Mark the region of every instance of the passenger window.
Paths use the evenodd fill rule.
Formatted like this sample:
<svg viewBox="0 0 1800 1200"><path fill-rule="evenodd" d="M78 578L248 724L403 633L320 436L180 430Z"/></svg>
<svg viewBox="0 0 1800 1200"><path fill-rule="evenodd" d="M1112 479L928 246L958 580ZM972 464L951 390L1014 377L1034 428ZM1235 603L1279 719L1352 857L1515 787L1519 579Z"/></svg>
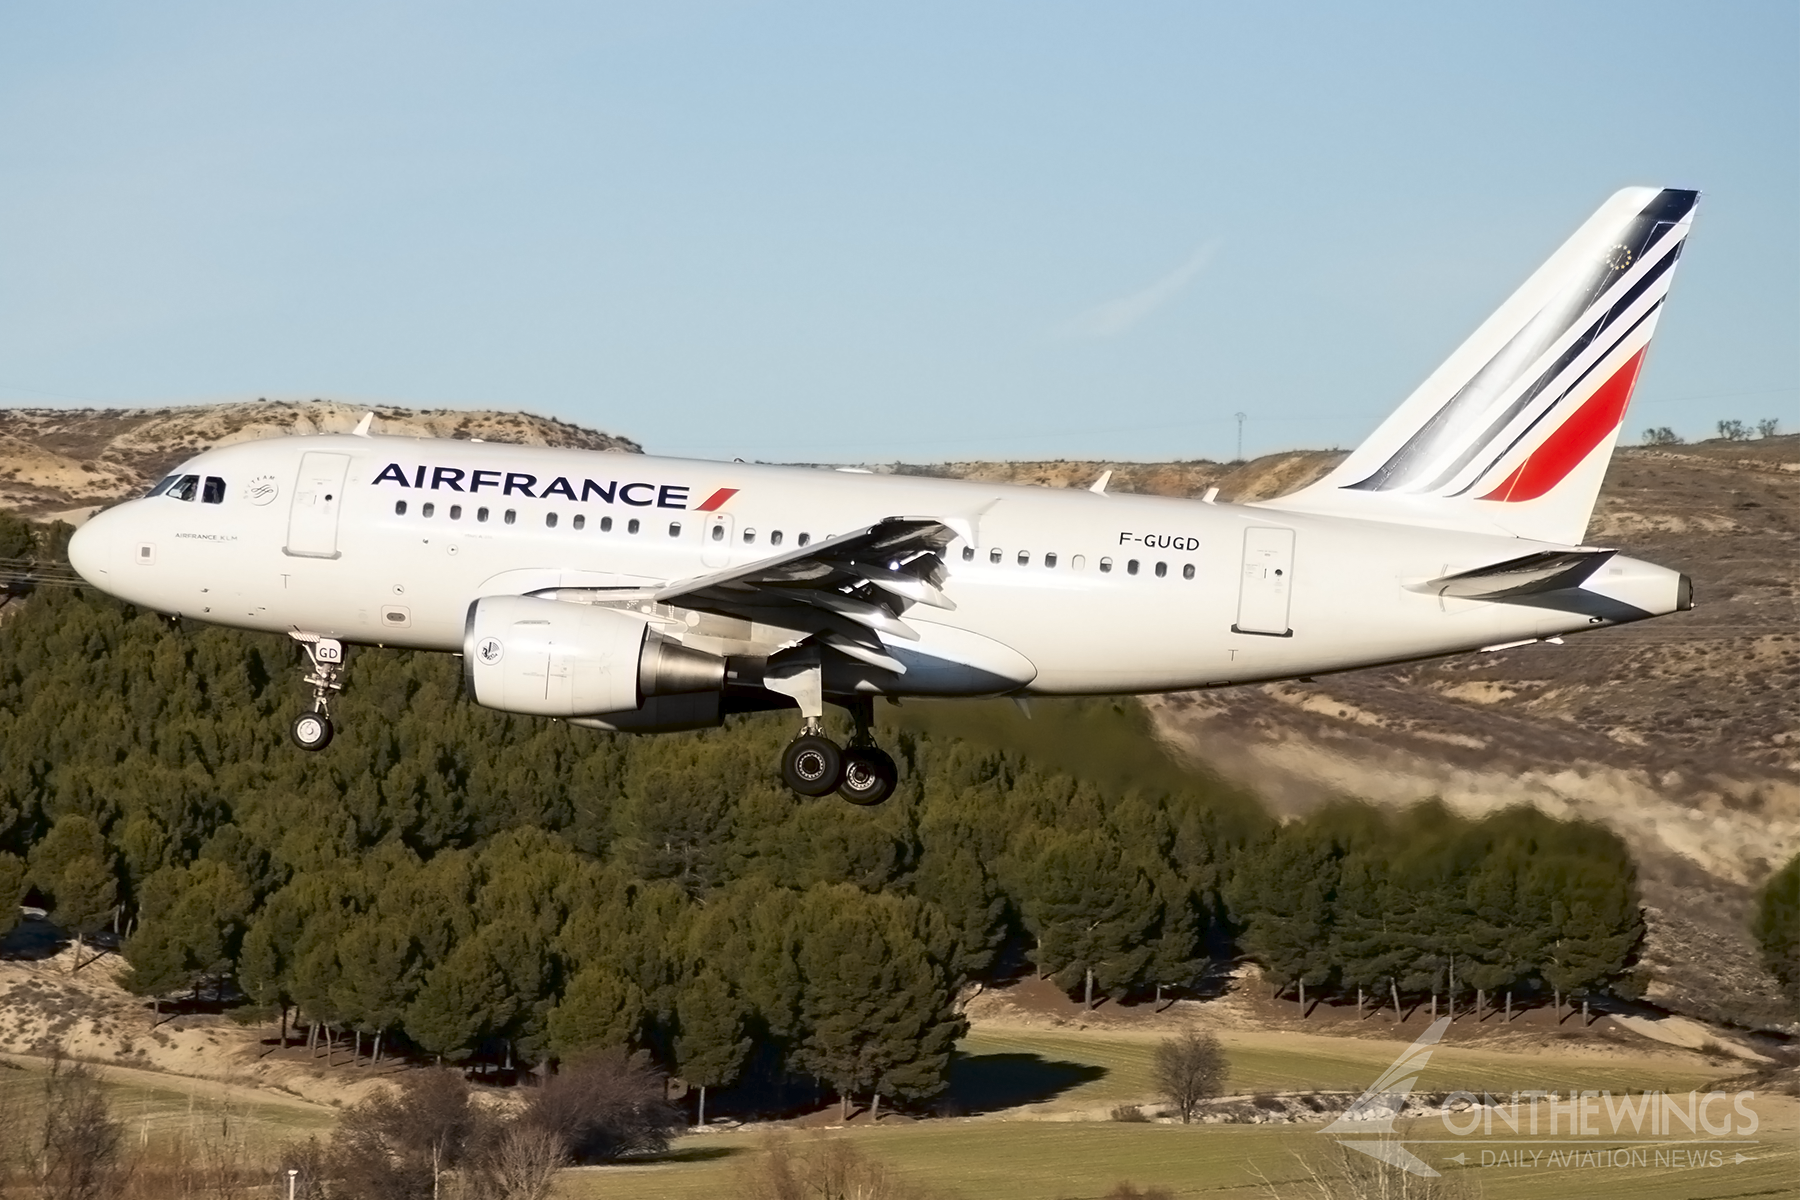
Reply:
<svg viewBox="0 0 1800 1200"><path fill-rule="evenodd" d="M202 499L202 503L213 504L220 504L224 501L226 486L225 482L221 477L209 477L205 479Z"/></svg>
<svg viewBox="0 0 1800 1200"><path fill-rule="evenodd" d="M408 506L406 500L400 500L395 502L394 511L397 516L406 516Z"/></svg>
<svg viewBox="0 0 1800 1200"><path fill-rule="evenodd" d="M165 477L160 481L146 494L144 498L152 498L166 493L180 477L173 475Z"/></svg>
<svg viewBox="0 0 1800 1200"><path fill-rule="evenodd" d="M462 509L460 505L453 505L449 510L449 517L453 520L460 520L462 515Z"/></svg>
<svg viewBox="0 0 1800 1200"><path fill-rule="evenodd" d="M669 526L669 536L672 538L679 538L681 531L681 524L678 522L671 522Z"/></svg>
<svg viewBox="0 0 1800 1200"><path fill-rule="evenodd" d="M1113 563L1110 557L1102 557L1099 561L1099 570L1103 573L1110 573L1113 567Z"/></svg>
<svg viewBox="0 0 1800 1200"><path fill-rule="evenodd" d="M1196 572L1195 566L1192 563L1183 565L1182 575L1185 580L1190 580L1194 579Z"/></svg>
<svg viewBox="0 0 1800 1200"><path fill-rule="evenodd" d="M752 528L746 528L743 533L743 541L747 544L753 544L756 539L756 531Z"/></svg>
<svg viewBox="0 0 1800 1200"><path fill-rule="evenodd" d="M421 510L422 517L427 518L432 518L435 513L435 504L428 502L422 505Z"/></svg>
<svg viewBox="0 0 1800 1200"><path fill-rule="evenodd" d="M577 531L585 529L585 514L575 514L572 519L572 527Z"/></svg>
<svg viewBox="0 0 1800 1200"><path fill-rule="evenodd" d="M1081 555L1075 555L1071 561L1071 568L1078 571L1085 569L1085 556Z"/></svg>
<svg viewBox="0 0 1800 1200"><path fill-rule="evenodd" d="M782 544L783 540L783 531L777 530L770 533L770 544L773 546L778 546Z"/></svg>
<svg viewBox="0 0 1800 1200"><path fill-rule="evenodd" d="M1050 552L1045 555L1044 564L1047 568L1056 568L1058 555L1054 552Z"/></svg>
<svg viewBox="0 0 1800 1200"><path fill-rule="evenodd" d="M516 523L516 510L508 509L503 513L503 520L505 524L510 525Z"/></svg>
<svg viewBox="0 0 1800 1200"><path fill-rule="evenodd" d="M711 537L713 541L718 542L724 540L725 530L723 524L717 524L712 527Z"/></svg>
<svg viewBox="0 0 1800 1200"><path fill-rule="evenodd" d="M990 551L989 560L991 564L999 564L1003 558L1003 553L999 548L995 548Z"/></svg>
<svg viewBox="0 0 1800 1200"><path fill-rule="evenodd" d="M489 518L489 509L485 507L481 507L477 509L476 518L478 522L486 522Z"/></svg>
<svg viewBox="0 0 1800 1200"><path fill-rule="evenodd" d="M627 528L627 533L635 535L640 531L641 525L640 519L633 518L628 521Z"/></svg>
<svg viewBox="0 0 1800 1200"><path fill-rule="evenodd" d="M973 546L964 546L961 553L963 561L967 562L974 560L975 552Z"/></svg>
<svg viewBox="0 0 1800 1200"><path fill-rule="evenodd" d="M1167 573L1167 564L1160 561L1155 564L1155 575L1159 578L1165 577Z"/></svg>
<svg viewBox="0 0 1800 1200"><path fill-rule="evenodd" d="M1030 560L1030 552L1021 550L1017 556L1017 561L1019 565L1024 566L1028 565Z"/></svg>
<svg viewBox="0 0 1800 1200"><path fill-rule="evenodd" d="M810 533L803 532L798 535L797 544L803 547L809 544L810 540Z"/></svg>
<svg viewBox="0 0 1800 1200"><path fill-rule="evenodd" d="M178 500L190 502L194 500L198 488L199 480L198 475L184 475L170 489L167 494Z"/></svg>
<svg viewBox="0 0 1800 1200"><path fill-rule="evenodd" d="M1131 575L1136 575L1139 570L1139 560L1132 559L1127 562L1127 573Z"/></svg>
<svg viewBox="0 0 1800 1200"><path fill-rule="evenodd" d="M558 522L558 515L554 512L548 512L545 517L545 524L547 528L555 528Z"/></svg>
<svg viewBox="0 0 1800 1200"><path fill-rule="evenodd" d="M612 518L609 516L603 516L600 525L601 532L610 532L612 528Z"/></svg>

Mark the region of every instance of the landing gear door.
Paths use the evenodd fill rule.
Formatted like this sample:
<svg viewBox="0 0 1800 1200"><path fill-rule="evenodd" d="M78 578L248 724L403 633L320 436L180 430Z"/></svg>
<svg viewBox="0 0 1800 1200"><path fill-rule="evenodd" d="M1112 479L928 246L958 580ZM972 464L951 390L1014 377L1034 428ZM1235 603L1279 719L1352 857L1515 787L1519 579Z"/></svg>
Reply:
<svg viewBox="0 0 1800 1200"><path fill-rule="evenodd" d="M713 513L709 517L702 536L702 564L708 567L724 567L729 565L733 547L733 519L729 513Z"/></svg>
<svg viewBox="0 0 1800 1200"><path fill-rule="evenodd" d="M1252 527L1245 530L1244 548L1238 620L1232 627L1233 632L1287 637L1293 635L1289 625L1295 532L1286 528Z"/></svg>
<svg viewBox="0 0 1800 1200"><path fill-rule="evenodd" d="M346 454L314 451L303 454L292 501L285 553L291 556L335 559L339 557L338 528L345 481L350 460Z"/></svg>

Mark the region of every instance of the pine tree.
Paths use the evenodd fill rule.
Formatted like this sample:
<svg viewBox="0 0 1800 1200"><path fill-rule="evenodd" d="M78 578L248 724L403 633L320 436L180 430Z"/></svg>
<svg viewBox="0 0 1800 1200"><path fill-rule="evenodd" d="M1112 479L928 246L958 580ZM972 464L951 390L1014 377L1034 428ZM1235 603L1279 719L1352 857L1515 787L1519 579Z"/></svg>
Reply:
<svg viewBox="0 0 1800 1200"><path fill-rule="evenodd" d="M596 962L584 968L572 978L566 990L549 1013L547 1023L549 1047L558 1058L569 1059L595 1051L616 1048L635 1048L646 1012L642 993L636 984L605 963Z"/></svg>
<svg viewBox="0 0 1800 1200"><path fill-rule="evenodd" d="M684 1080L700 1089L696 1125L705 1126L706 1089L734 1083L752 1044L744 1032L748 1008L717 970L704 966L689 977L677 999L679 1030L674 1041L676 1071Z"/></svg>
<svg viewBox="0 0 1800 1200"><path fill-rule="evenodd" d="M20 915L20 905L27 887L28 870L24 861L13 854L0 851L0 937L17 925Z"/></svg>
<svg viewBox="0 0 1800 1200"><path fill-rule="evenodd" d="M1140 869L1122 854L1117 844L1098 830L1047 830L1038 835L1035 851L1017 874L1020 912L1027 930L1036 938L1033 960L1067 992L1080 988L1087 1008L1093 1005L1096 992L1107 993L1141 982L1153 949L1145 940L1161 915L1154 888Z"/></svg>
<svg viewBox="0 0 1800 1200"><path fill-rule="evenodd" d="M1752 932L1761 950L1764 965L1776 978L1790 1004L1800 1011L1800 855L1796 855L1770 877L1763 887L1752 917Z"/></svg>
<svg viewBox="0 0 1800 1200"><path fill-rule="evenodd" d="M427 1052L457 1061L467 1056L477 1036L493 1029L493 1016L507 1001L499 971L480 946L471 941L458 946L444 961L436 966L427 976L406 1013L405 1026L408 1036Z"/></svg>
<svg viewBox="0 0 1800 1200"><path fill-rule="evenodd" d="M927 1097L942 1088L953 1043L967 1028L953 1010L950 980L909 928L904 908L841 885L810 889L801 912L804 932L799 946L801 1028L792 1057L793 1065L830 1083L837 1091L847 1118L852 1096L866 1092L909 1099Z"/></svg>

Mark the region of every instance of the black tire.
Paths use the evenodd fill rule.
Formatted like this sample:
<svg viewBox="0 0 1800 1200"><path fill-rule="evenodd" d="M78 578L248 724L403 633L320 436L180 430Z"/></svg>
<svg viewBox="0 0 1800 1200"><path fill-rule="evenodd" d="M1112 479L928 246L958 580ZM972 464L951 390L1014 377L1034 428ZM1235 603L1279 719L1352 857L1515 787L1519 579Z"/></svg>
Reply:
<svg viewBox="0 0 1800 1200"><path fill-rule="evenodd" d="M851 803L863 806L879 805L891 796L897 784L898 772L894 759L877 746L852 746L845 753L839 795Z"/></svg>
<svg viewBox="0 0 1800 1200"><path fill-rule="evenodd" d="M803 796L813 797L824 796L838 788L843 775L843 752L835 742L821 736L803 735L789 744L782 754L781 769L784 782L793 791Z"/></svg>
<svg viewBox="0 0 1800 1200"><path fill-rule="evenodd" d="M314 752L322 750L330 743L334 735L334 726L328 717L322 713L307 711L296 717L290 728L290 733L296 745L305 750Z"/></svg>

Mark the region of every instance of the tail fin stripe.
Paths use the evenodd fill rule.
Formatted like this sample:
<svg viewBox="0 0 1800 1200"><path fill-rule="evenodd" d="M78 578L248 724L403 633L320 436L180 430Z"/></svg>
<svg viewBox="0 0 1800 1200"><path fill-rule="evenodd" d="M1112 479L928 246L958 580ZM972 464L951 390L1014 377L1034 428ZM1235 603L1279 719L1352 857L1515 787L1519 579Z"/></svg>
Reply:
<svg viewBox="0 0 1800 1200"><path fill-rule="evenodd" d="M1360 481L1339 485L1351 491L1390 491L1407 487L1444 449L1469 411L1493 403L1522 380L1533 366L1585 321L1590 327L1574 338L1557 361L1527 386L1451 466L1423 488L1433 491L1458 473L1596 337L1607 328L1645 292L1664 279L1677 258L1688 228L1678 222L1693 206L1695 193L1675 193L1685 200L1672 206L1666 193L1633 219L1619 242L1529 320L1381 465ZM1676 222L1665 219L1679 206Z"/></svg>
<svg viewBox="0 0 1800 1200"><path fill-rule="evenodd" d="M1272 509L1500 535L1561 546L1576 546L1584 536L1632 395L1692 227L1700 193L1688 189L1632 187L1615 192L1484 320L1365 440L1325 476L1291 494L1255 503Z"/></svg>
<svg viewBox="0 0 1800 1200"><path fill-rule="evenodd" d="M1548 418L1554 415L1571 395L1578 391L1621 345L1625 344L1646 323L1658 314L1667 295L1660 297L1619 336L1608 344L1603 351L1592 355L1552 402L1536 415L1478 470L1469 476L1461 486L1445 494L1451 496L1462 496L1481 485L1499 463L1503 461Z"/></svg>
<svg viewBox="0 0 1800 1200"><path fill-rule="evenodd" d="M1535 500L1551 491L1608 435L1620 425L1648 347L1641 348L1603 384L1523 462L1497 488L1478 499L1508 502Z"/></svg>
<svg viewBox="0 0 1800 1200"><path fill-rule="evenodd" d="M1570 343L1561 355L1491 421L1486 431L1477 437L1422 490L1433 491L1446 487L1502 435L1508 427L1579 360L1657 281L1665 278L1675 254L1662 256L1619 300L1610 304L1588 329ZM1527 425L1526 433L1558 406L1569 390L1629 333L1629 328L1624 335L1610 343L1601 354L1592 356L1579 377ZM1491 462L1453 494L1460 494L1472 487L1491 466ZM1518 443L1516 437L1494 460L1502 457ZM1642 320L1641 315L1630 327L1635 328Z"/></svg>

